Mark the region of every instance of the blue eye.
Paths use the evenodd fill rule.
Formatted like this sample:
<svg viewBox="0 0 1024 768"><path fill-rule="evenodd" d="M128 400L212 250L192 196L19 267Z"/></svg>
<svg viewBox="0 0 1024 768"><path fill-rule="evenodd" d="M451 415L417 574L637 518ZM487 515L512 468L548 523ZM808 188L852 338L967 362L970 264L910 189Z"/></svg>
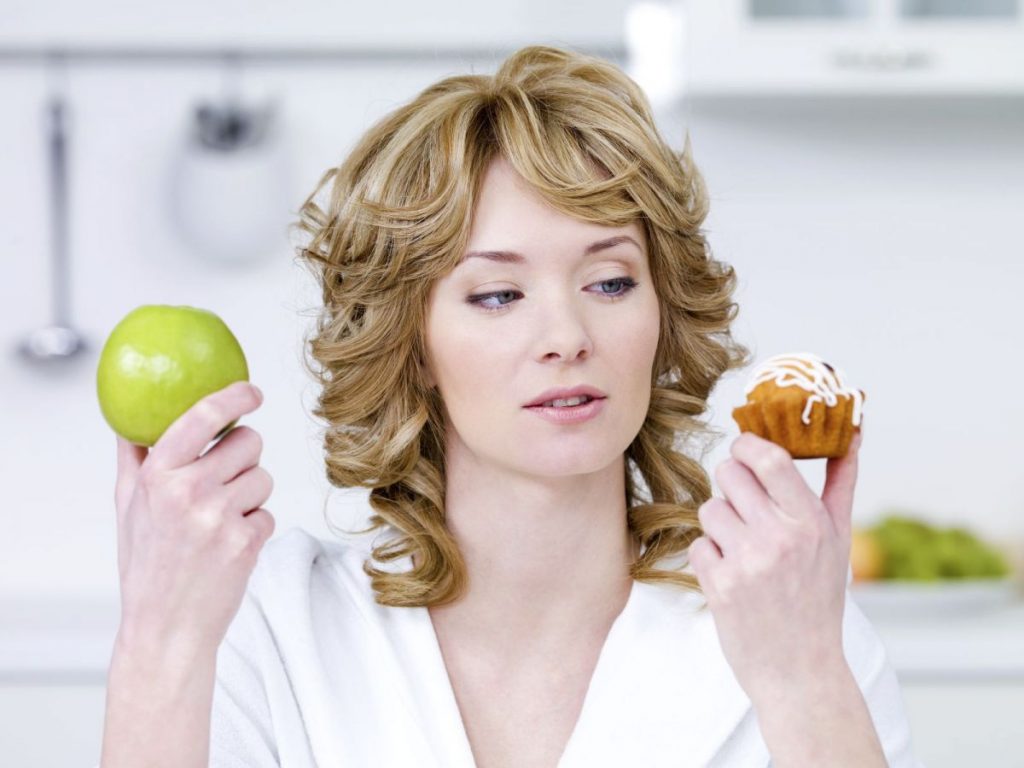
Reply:
<svg viewBox="0 0 1024 768"><path fill-rule="evenodd" d="M486 300L500 297L520 294L520 291L510 290L496 292L468 297L466 302L489 312L501 311L512 303L511 301L494 306L489 306L482 303ZM624 286L617 291L613 292L600 291L601 295L605 296L614 301L624 297L638 286L637 282L628 276L601 281L593 284L602 286L611 284Z"/></svg>

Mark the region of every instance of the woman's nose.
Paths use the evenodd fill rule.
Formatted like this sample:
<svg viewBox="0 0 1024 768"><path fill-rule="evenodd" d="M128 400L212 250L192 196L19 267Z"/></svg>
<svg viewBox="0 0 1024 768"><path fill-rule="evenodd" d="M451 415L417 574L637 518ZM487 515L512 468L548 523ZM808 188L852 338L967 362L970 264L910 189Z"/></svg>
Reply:
<svg viewBox="0 0 1024 768"><path fill-rule="evenodd" d="M581 356L587 356L592 352L593 342L581 309L564 305L549 312L543 324L539 342L542 346L543 358L549 358L553 355L564 360L574 360Z"/></svg>

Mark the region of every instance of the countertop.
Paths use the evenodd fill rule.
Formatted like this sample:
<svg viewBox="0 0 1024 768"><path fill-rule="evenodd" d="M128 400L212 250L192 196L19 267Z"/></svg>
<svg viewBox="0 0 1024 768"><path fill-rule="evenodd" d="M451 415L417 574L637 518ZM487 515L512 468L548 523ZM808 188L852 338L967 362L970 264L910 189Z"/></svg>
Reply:
<svg viewBox="0 0 1024 768"><path fill-rule="evenodd" d="M867 602L859 604L886 645L890 661L902 682L983 681L1015 682L1024 685L1024 595L1020 591L1010 600L988 609L931 611L928 615L903 615L874 611ZM31 600L0 596L0 684L62 684L103 685L119 620L119 604L87 598L51 598Z"/></svg>

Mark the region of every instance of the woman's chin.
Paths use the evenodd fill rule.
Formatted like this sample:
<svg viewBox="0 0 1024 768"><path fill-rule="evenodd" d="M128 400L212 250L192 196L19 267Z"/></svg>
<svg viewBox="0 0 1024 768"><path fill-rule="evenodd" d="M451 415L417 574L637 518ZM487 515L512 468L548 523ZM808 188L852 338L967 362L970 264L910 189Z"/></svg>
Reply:
<svg viewBox="0 0 1024 768"><path fill-rule="evenodd" d="M593 475L605 471L621 472L623 452L619 451L610 454L606 451L597 452L592 445L587 448L575 451L560 449L547 452L540 449L531 453L523 467L523 471L536 476L553 478L560 477Z"/></svg>

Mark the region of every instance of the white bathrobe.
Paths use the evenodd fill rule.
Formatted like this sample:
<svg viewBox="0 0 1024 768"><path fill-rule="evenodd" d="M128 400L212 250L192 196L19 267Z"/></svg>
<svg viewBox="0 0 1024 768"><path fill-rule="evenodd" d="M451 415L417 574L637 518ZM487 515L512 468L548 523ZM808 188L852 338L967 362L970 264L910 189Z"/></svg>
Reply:
<svg viewBox="0 0 1024 768"><path fill-rule="evenodd" d="M325 541L294 527L265 544L241 606L219 650L211 727L211 766L218 768L392 768L473 768L472 753L427 608L390 608L376 604L362 563L369 555L369 537ZM758 768L772 765L755 712L722 653L711 611L695 612L702 599L681 589L635 582L625 608L615 621L603 646L577 723L559 763L559 768L607 766ZM847 592L843 631L845 655L864 694L891 768L917 768L898 682L879 637ZM388 569L406 570L409 558Z"/></svg>

